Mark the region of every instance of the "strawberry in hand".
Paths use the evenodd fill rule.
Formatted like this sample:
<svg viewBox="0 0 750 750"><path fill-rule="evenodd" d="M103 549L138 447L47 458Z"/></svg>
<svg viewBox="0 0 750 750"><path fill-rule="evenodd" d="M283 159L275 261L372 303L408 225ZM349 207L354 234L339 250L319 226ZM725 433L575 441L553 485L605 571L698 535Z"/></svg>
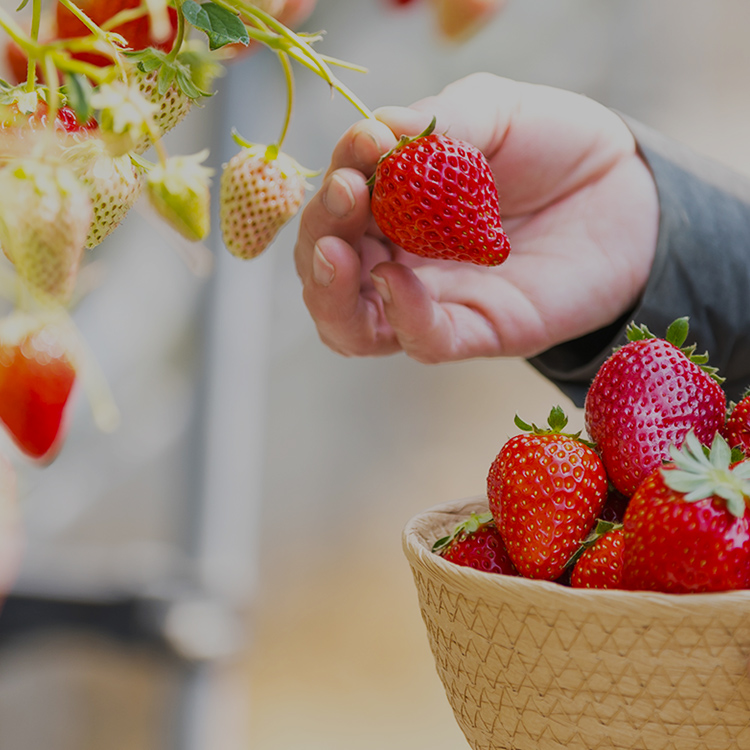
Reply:
<svg viewBox="0 0 750 750"><path fill-rule="evenodd" d="M719 435L715 436L708 454L694 433L689 432L681 449L671 447L669 463L654 469L642 483L631 499L624 521L625 547L623 565L623 588L635 590L651 590L670 593L694 593L750 588L750 461L735 463L729 444Z"/></svg>
<svg viewBox="0 0 750 750"><path fill-rule="evenodd" d="M487 572L508 575L519 575L510 558L490 512L481 514L472 513L469 519L457 526L452 534L436 541L432 548L433 552L456 564Z"/></svg>
<svg viewBox="0 0 750 750"><path fill-rule="evenodd" d="M33 319L16 313L0 323L0 419L13 441L27 457L49 464L56 456L65 438L65 419L76 379L76 369L71 357L52 328L41 325Z"/></svg>
<svg viewBox="0 0 750 750"><path fill-rule="evenodd" d="M606 499L608 483L603 464L595 451L576 434L562 433L568 420L560 407L554 407L548 418L549 429L526 424L517 417L515 424L526 432L509 439L492 462L487 479L487 490L490 508L511 558L521 574L527 577L548 580L558 579L599 515Z"/></svg>
<svg viewBox="0 0 750 750"><path fill-rule="evenodd" d="M416 138L403 137L394 148L380 159L372 180L371 210L376 223L386 237L405 250L423 257L469 262L486 266L495 266L504 262L510 251L510 243L502 227L498 194L492 171L484 155L469 143L434 132L434 118L429 127Z"/></svg>

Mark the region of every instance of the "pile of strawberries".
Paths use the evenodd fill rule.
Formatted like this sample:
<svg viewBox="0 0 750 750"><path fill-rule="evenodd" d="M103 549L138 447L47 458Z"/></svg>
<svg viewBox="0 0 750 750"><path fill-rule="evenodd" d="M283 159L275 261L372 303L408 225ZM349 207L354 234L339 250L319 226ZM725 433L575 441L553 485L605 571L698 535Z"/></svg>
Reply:
<svg viewBox="0 0 750 750"><path fill-rule="evenodd" d="M554 407L544 428L515 419L521 433L507 440L492 463L487 476L488 513L473 515L449 536L437 541L432 550L449 561L492 573L552 581L575 587L693 593L750 588L750 459L750 394L729 405L716 370L708 366L707 356L696 354L694 345L685 347L689 323L685 317L672 323L663 339L655 336L646 327L630 324L627 344L614 350L595 375L584 402L584 421L588 439L564 431L568 421L560 407Z"/></svg>

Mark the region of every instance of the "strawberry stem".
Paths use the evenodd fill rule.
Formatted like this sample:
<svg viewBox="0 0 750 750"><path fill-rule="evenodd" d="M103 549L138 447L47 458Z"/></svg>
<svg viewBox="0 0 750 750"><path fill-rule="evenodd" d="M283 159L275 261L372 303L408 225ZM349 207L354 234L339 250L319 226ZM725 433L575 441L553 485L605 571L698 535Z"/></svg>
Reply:
<svg viewBox="0 0 750 750"><path fill-rule="evenodd" d="M38 42L41 19L41 0L34 0L33 5L31 29L30 34L30 38L36 43ZM36 70L37 58L35 54L28 54L27 77L26 91L30 93L35 90L36 80Z"/></svg>
<svg viewBox="0 0 750 750"><path fill-rule="evenodd" d="M272 16L254 5L240 0L212 0L218 5L241 15L248 20L245 24L249 37L275 50L284 51L292 58L325 80L329 85L340 93L364 116L371 120L374 116L371 111L342 83L334 76L325 59L311 48L309 39L294 32ZM333 65L338 63L331 58L327 58Z"/></svg>
<svg viewBox="0 0 750 750"><path fill-rule="evenodd" d="M183 12L182 11L182 0L176 0L175 5L177 12L177 22L178 24L176 37L167 58L168 62L173 62L176 58L185 40L186 28L186 24Z"/></svg>
<svg viewBox="0 0 750 750"><path fill-rule="evenodd" d="M286 53L279 51L277 54L283 69L285 77L287 90L286 107L285 117L281 132L276 145L280 151L286 136L291 120L294 96L294 81L293 70L290 62L289 57Z"/></svg>

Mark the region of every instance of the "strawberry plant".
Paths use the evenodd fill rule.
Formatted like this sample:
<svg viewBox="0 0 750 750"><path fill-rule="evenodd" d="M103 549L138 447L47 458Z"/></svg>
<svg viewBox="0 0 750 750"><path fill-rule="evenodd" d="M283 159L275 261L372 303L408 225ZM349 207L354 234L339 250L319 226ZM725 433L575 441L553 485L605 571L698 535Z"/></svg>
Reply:
<svg viewBox="0 0 750 750"><path fill-rule="evenodd" d="M113 425L114 407L85 346L71 334L70 312L85 290L77 283L90 251L116 230L141 195L167 225L191 242L202 242L209 234L213 171L204 164L209 152L201 147L191 154L169 154L163 137L197 106L210 102L216 78L247 48L263 45L277 56L289 91L276 142L256 145L235 133L239 153L224 167L220 182L221 228L228 251L241 258L257 257L301 207L310 173L282 151L292 117L296 68L311 70L366 118L372 113L334 73L334 69L361 70L358 66L327 56L316 49L323 35L293 31L264 9L268 4L243 0L101 0L23 0L16 14L0 9L0 27L5 33L6 58L13 80L0 82L0 246L10 265L0 276L0 289L8 302L7 327L0 318L0 421L20 450L34 460L47 462L56 456L64 438L64 417L73 387L84 372L96 424ZM59 357L34 348L61 327L68 332ZM17 333L19 319L24 321L24 337Z"/></svg>

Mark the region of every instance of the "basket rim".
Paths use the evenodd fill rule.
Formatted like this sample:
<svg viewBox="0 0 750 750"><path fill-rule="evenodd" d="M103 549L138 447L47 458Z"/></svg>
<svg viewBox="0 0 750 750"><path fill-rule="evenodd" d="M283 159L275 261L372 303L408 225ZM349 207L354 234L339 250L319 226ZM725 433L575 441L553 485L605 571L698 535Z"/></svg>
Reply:
<svg viewBox="0 0 750 750"><path fill-rule="evenodd" d="M412 568L421 569L431 576L436 577L457 590L475 595L480 592L485 596L513 593L523 598L528 595L536 597L547 595L575 607L576 603L587 606L612 606L617 608L650 605L660 606L679 610L700 611L742 604L750 610L750 589L729 591L682 594L614 589L577 589L549 581L531 579L519 576L506 576L457 565L432 552L431 547L434 540L446 534L473 512L489 510L487 495L475 495L432 506L413 516L404 527L402 535L403 550Z"/></svg>

